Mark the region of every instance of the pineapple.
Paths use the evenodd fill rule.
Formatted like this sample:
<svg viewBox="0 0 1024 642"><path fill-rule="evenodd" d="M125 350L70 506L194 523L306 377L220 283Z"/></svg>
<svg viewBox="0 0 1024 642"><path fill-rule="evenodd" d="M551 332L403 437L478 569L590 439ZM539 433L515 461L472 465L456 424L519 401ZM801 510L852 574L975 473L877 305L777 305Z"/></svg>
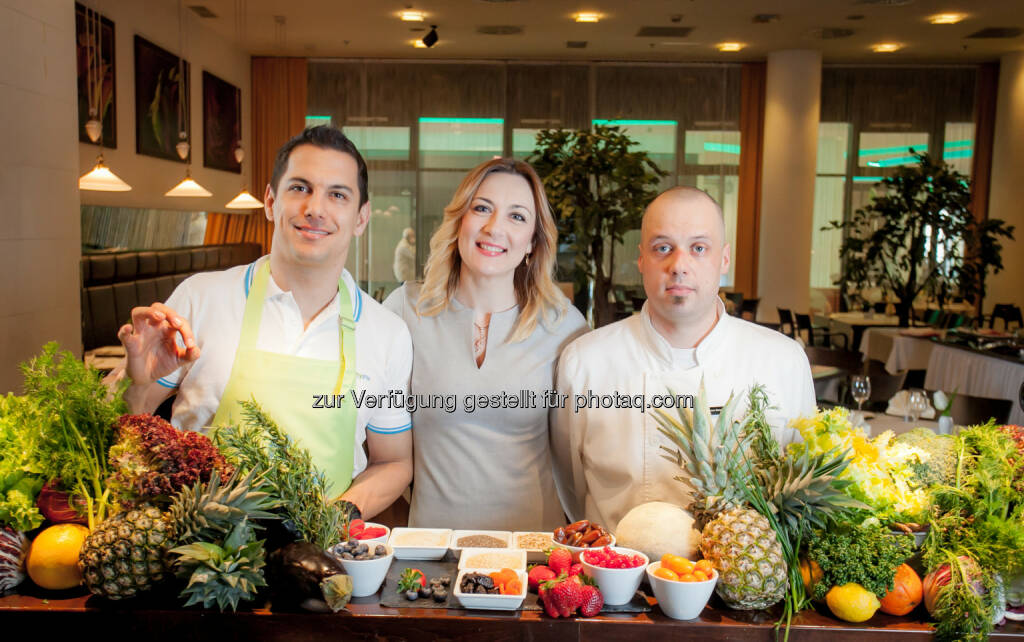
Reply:
<svg viewBox="0 0 1024 642"><path fill-rule="evenodd" d="M265 565L265 553L262 541L257 541L250 525L245 517L234 528L221 545L207 542L197 542L172 549L170 553L177 555L176 567L178 576L189 580L180 597L189 597L184 606L200 604L207 609L215 603L222 612L229 607L235 611L240 600L252 600L255 596L256 589L266 585L262 569Z"/></svg>
<svg viewBox="0 0 1024 642"><path fill-rule="evenodd" d="M711 414L704 387L701 385L694 409L679 408L679 421L662 410L656 414L662 432L678 446L678 450L664 449L673 455L668 457L689 473L690 478L675 478L692 486L692 501L689 508L701 533L700 548L703 557L712 563L720 577L716 590L729 607L742 610L766 608L782 599L787 587L787 567L780 544L768 520L745 503L744 485L751 481L748 468L741 464L751 441L746 436L747 418L738 427L733 419L738 399L730 397L715 423Z"/></svg>
<svg viewBox="0 0 1024 642"><path fill-rule="evenodd" d="M276 517L265 510L274 507L274 502L266 493L253 490L259 483L251 473L240 479L236 473L222 486L219 475L212 475L209 484L200 482L179 492L168 511L162 512L152 504L145 504L113 516L102 522L84 542L79 558L79 565L87 586L92 593L112 599L132 597L151 588L165 577L169 569L166 557L169 548L209 538L220 539L244 519L267 519Z"/></svg>
<svg viewBox="0 0 1024 642"><path fill-rule="evenodd" d="M700 551L721 574L716 590L731 609L763 609L785 597L789 572L787 558L794 552L790 550L812 528L821 528L840 511L865 506L841 492L848 482L836 479L849 462L843 455L833 452L815 456L781 456L762 415L768 399L758 385L751 392L751 410L740 422L733 419L737 400L730 398L715 423L712 417L702 384L693 410L679 409L679 420L660 410L656 415L661 431L678 447L668 457L689 473L689 478L675 478L692 486L693 500L689 507L701 532ZM759 489L761 511L750 508L747 489ZM777 532L786 533L785 541L780 541Z"/></svg>

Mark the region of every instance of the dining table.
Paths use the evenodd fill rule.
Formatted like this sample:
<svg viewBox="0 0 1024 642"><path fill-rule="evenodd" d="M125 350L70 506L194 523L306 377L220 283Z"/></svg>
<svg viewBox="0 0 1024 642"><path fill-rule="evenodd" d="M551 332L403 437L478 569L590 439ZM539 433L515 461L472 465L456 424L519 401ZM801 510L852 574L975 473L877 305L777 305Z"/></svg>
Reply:
<svg viewBox="0 0 1024 642"><path fill-rule="evenodd" d="M861 342L863 333L869 328L880 327L898 327L900 323L898 316L869 312L839 312L830 314L826 317L815 315L816 323L827 326L830 332L846 334L850 338L849 346L858 346Z"/></svg>

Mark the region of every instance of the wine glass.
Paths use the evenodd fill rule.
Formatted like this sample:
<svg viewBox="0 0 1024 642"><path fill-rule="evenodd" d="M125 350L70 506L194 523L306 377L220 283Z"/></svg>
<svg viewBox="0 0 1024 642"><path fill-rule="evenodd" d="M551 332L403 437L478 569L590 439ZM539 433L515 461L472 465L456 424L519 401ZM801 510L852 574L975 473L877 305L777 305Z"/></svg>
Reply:
<svg viewBox="0 0 1024 642"><path fill-rule="evenodd" d="M858 404L858 412L862 414L862 404L870 397L871 391L870 377L864 375L853 375L851 378L851 395Z"/></svg>
<svg viewBox="0 0 1024 642"><path fill-rule="evenodd" d="M928 400L923 390L918 389L914 389L910 391L907 404L914 424L919 420L920 415L928 408Z"/></svg>

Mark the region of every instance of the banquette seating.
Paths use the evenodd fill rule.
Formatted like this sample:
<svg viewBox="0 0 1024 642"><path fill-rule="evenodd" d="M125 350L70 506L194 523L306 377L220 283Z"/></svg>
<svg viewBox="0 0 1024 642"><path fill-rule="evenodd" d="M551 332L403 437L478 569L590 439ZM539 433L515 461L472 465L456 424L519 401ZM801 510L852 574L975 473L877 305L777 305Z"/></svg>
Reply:
<svg viewBox="0 0 1024 642"><path fill-rule="evenodd" d="M197 272L219 270L253 261L261 255L261 246L255 243L198 246L169 249L86 254L81 259L82 290L81 295L83 342L85 351L104 346L118 344L116 336L118 328L130 318L130 312L133 307L166 300L173 290L189 276Z"/></svg>

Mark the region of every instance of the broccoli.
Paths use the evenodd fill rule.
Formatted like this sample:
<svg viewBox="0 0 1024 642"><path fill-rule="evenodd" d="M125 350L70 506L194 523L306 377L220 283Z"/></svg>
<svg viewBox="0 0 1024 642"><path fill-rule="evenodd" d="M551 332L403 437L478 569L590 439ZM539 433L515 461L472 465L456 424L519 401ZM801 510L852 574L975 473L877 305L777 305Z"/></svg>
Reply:
<svg viewBox="0 0 1024 642"><path fill-rule="evenodd" d="M894 442L920 449L930 454L926 461L919 461L911 465L915 479L922 488L936 484L951 484L955 479L957 456L955 446L955 441L952 436L937 434L929 428L920 427L897 436Z"/></svg>

